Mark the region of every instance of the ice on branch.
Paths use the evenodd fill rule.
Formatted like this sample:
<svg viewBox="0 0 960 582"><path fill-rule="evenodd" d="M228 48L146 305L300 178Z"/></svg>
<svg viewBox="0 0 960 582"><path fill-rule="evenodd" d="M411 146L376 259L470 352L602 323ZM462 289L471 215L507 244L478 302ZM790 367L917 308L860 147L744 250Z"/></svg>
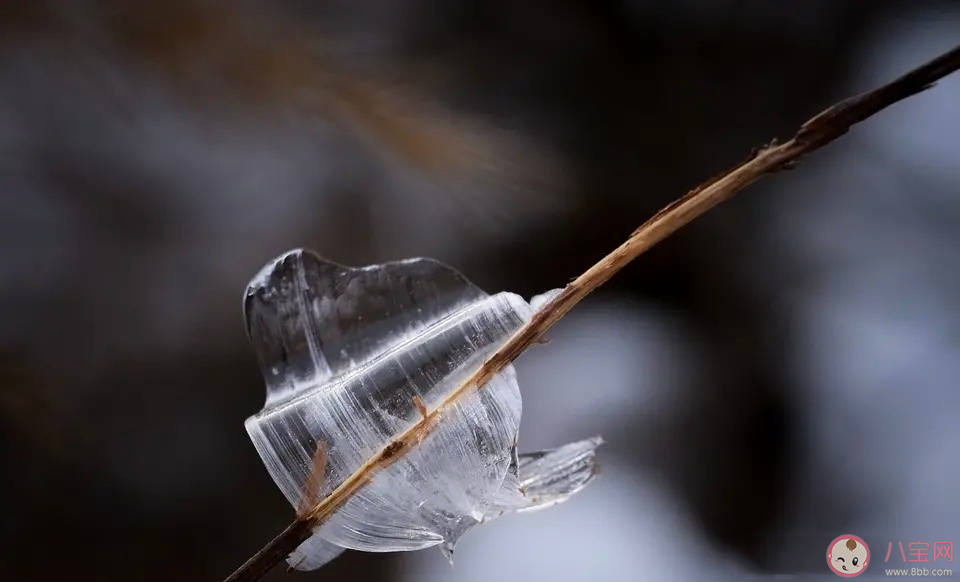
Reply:
<svg viewBox="0 0 960 582"><path fill-rule="evenodd" d="M244 301L247 330L267 382L266 407L246 421L247 431L276 484L294 507L301 507L305 495L320 500L440 403L534 313L531 305L513 293L486 294L452 269L429 259L415 259L361 268L347 268L297 249L268 264L249 284ZM390 466L378 472L287 559L294 568L317 569L347 548L372 552L409 551L439 545L450 559L458 539L473 526L507 513L537 509L561 502L585 486L596 473L594 453L601 440L597 437L542 452L517 455L517 440L521 414L521 397L513 368L507 366L480 390L470 390L440 412L438 421L420 442ZM314 462L319 448L324 463Z"/></svg>

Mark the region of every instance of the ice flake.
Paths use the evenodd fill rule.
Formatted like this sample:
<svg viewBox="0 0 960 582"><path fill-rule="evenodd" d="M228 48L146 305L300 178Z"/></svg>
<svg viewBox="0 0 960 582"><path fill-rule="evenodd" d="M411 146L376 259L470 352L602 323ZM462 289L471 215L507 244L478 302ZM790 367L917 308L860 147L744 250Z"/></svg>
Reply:
<svg viewBox="0 0 960 582"><path fill-rule="evenodd" d="M244 302L247 330L267 383L265 408L246 421L246 428L267 469L291 505L299 507L306 488L321 499L421 417L424 409L432 410L532 315L531 305L513 293L486 294L454 270L430 259L416 259L352 269L325 260L308 251L294 250L269 263L248 285ZM481 390L467 393L443 411L439 421L417 446L374 477L313 533L288 559L293 568L308 570L322 566L346 548L374 552L407 551L439 545L450 558L459 538L473 526L506 513L546 507L564 500L584 486L595 475L594 452L601 439L589 439L544 452L518 456L516 446L521 413L521 398L513 367L506 367ZM325 448L323 474L310 479L318 446Z"/></svg>

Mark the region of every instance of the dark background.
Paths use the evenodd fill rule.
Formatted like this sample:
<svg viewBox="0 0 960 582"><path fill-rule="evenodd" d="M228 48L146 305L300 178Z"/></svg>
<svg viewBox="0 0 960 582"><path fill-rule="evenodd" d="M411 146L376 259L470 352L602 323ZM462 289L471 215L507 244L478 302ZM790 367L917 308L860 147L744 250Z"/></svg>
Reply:
<svg viewBox="0 0 960 582"><path fill-rule="evenodd" d="M239 301L246 282L266 261L292 247L307 246L340 263L362 265L411 256L432 256L453 265L487 290L533 294L562 285L609 251L658 208L844 96L871 88L948 49L960 39L960 4L951 1L807 0L802 2L603 0L126 1L58 2L3 0L0 11L0 576L4 580L221 580L293 517L256 455L241 423L262 406L264 387L245 338ZM406 556L348 553L317 573L291 574L293 580L692 580L792 574L829 576L822 559L828 542L840 534L857 534L871 545L876 576L888 542L953 540L959 531L960 395L960 81L956 78L881 114L791 172L761 182L639 259L573 312L517 365L526 400L521 449L552 446L600 433L606 438L602 479L561 507L480 528L462 542L454 569L433 549Z"/></svg>

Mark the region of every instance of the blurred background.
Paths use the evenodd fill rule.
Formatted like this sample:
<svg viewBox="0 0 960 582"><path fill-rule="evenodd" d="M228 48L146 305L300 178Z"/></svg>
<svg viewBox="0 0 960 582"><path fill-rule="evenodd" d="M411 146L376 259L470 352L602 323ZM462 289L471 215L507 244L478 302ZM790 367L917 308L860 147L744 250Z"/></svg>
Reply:
<svg viewBox="0 0 960 582"><path fill-rule="evenodd" d="M871 88L952 47L960 38L960 3L955 1L809 0L804 2L604 0L283 0L2 1L0 8L0 580L220 580L283 528L294 516L264 469L241 424L263 405L264 385L245 337L239 299L248 280L267 260L300 245L351 266L428 255L453 265L489 292L509 290L528 296L565 283L609 251L658 208L840 98ZM915 541L960 540L960 390L960 75L884 112L789 173L763 181L652 250L578 307L517 364L525 403L520 449L535 450L602 433L602 477L566 505L477 528L461 542L453 569L437 550L387 555L348 553L317 573L272 573L270 580L472 581L695 580L780 576L833 578L823 561L828 542L842 534L857 534L871 546L874 566L864 577L880 577L887 545Z"/></svg>

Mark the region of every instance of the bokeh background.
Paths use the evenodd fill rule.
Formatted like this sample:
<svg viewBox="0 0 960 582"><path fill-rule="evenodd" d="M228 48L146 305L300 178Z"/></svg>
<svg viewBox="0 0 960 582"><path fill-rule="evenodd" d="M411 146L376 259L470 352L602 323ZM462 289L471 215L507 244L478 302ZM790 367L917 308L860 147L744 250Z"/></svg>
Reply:
<svg viewBox="0 0 960 582"><path fill-rule="evenodd" d="M284 0L2 1L0 11L0 580L220 580L287 524L293 513L270 481L241 424L262 405L265 389L243 332L240 298L247 281L267 260L303 245L351 266L415 256L432 256L455 266L484 288L532 294L563 285L611 249L661 206L838 99L872 87L944 51L960 40L960 3L954 1L808 0L803 2L606 0ZM271 580L471 581L726 580L787 575L831 579L823 559L829 541L845 532L865 538L874 553L871 577L881 577L886 545L919 541L960 540L960 75L883 113L790 172L762 181L642 257L574 311L517 364L525 401L521 448L531 451L602 433L603 476L566 505L480 527L462 540L453 569L436 550L400 555L347 554L315 574L273 572Z"/></svg>

